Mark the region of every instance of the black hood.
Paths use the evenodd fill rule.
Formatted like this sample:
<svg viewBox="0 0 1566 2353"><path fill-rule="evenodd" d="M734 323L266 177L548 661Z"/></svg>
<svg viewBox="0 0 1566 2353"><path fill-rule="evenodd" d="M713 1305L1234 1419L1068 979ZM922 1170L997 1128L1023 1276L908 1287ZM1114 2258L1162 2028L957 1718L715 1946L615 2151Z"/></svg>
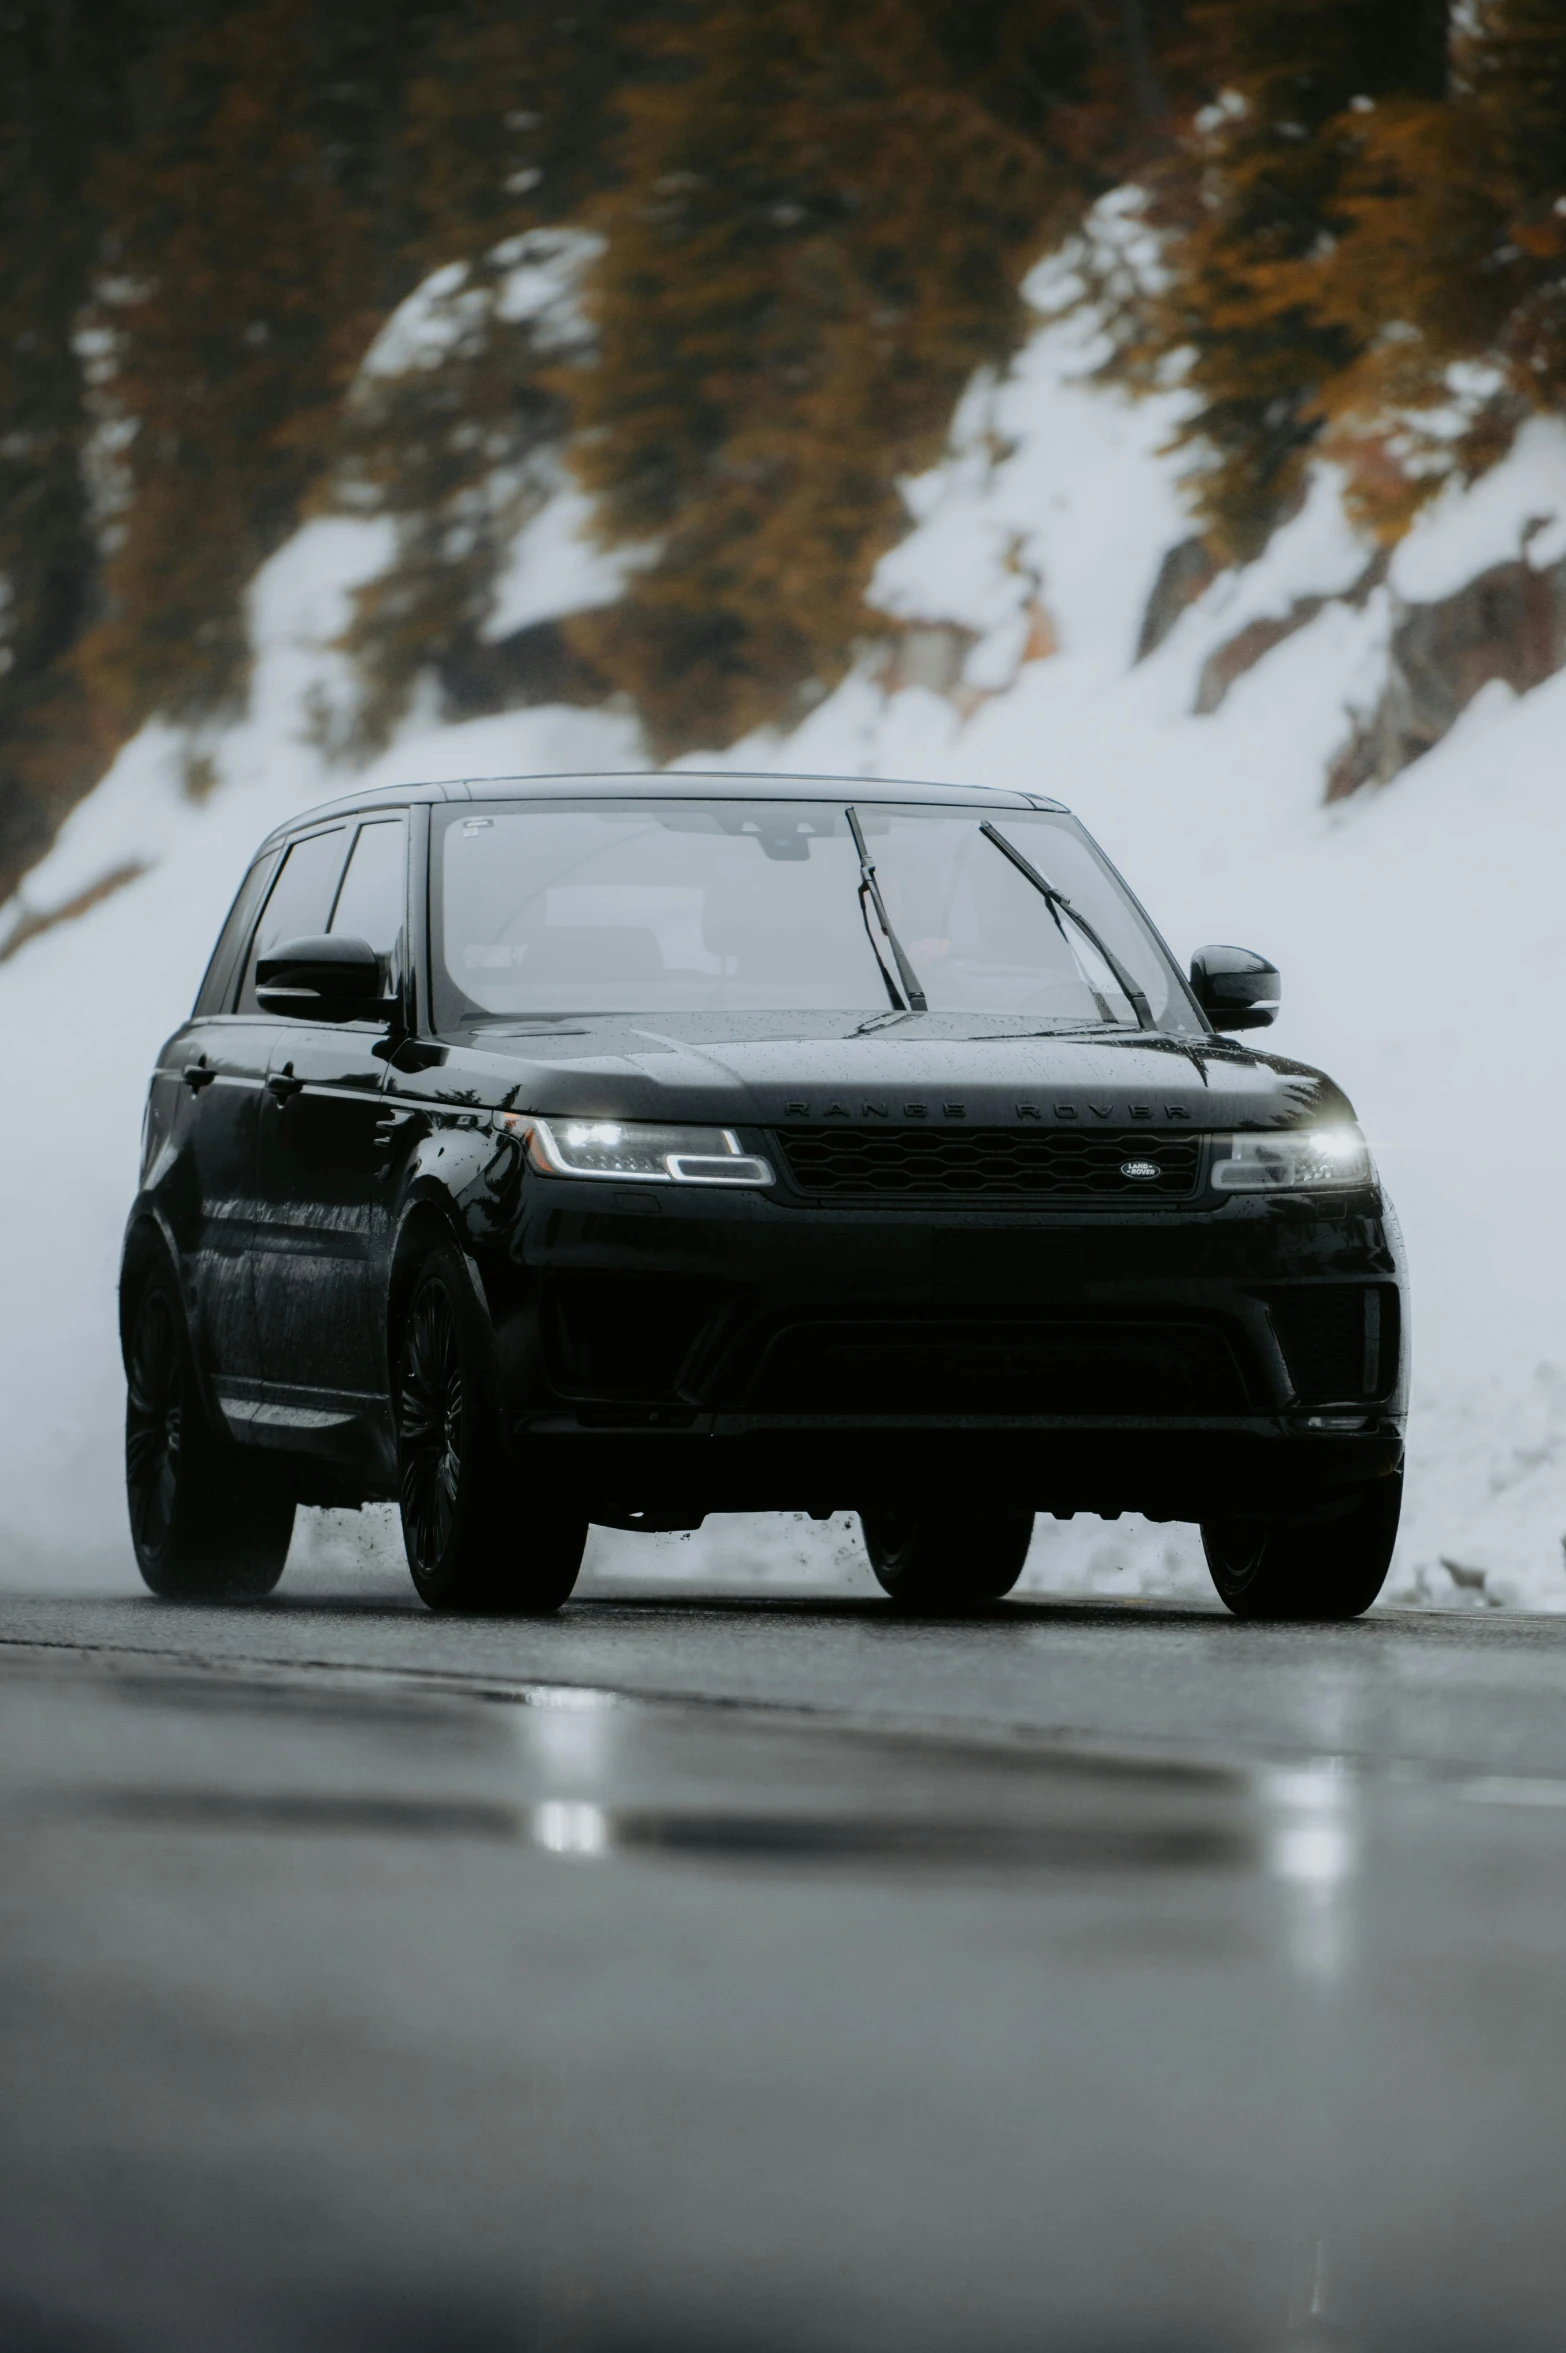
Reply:
<svg viewBox="0 0 1566 2353"><path fill-rule="evenodd" d="M830 1119L945 1120L1000 1125L1078 1119L1115 1125L1179 1123L1202 1129L1286 1127L1353 1116L1345 1095L1319 1071L1215 1037L1142 1032L1043 1035L1020 1021L942 1014L883 1017L759 1013L578 1016L557 1023L486 1024L436 1049L415 1049L431 1092L460 1102L544 1113L769 1127Z"/></svg>

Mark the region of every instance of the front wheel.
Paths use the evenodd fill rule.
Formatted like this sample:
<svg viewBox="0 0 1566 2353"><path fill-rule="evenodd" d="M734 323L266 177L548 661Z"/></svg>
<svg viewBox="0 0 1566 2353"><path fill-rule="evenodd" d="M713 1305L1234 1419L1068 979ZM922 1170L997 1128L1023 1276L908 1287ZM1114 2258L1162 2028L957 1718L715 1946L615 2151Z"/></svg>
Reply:
<svg viewBox="0 0 1566 2353"><path fill-rule="evenodd" d="M1219 1520L1201 1523L1202 1542L1213 1583L1224 1605L1236 1616L1255 1620L1332 1622L1353 1619L1369 1609L1381 1591L1392 1561L1400 1516L1402 1473L1363 1489L1338 1516L1314 1521Z"/></svg>
<svg viewBox="0 0 1566 2353"><path fill-rule="evenodd" d="M218 1600L259 1599L272 1591L284 1571L295 1515L295 1500L283 1477L270 1464L213 1433L203 1411L183 1307L172 1273L160 1266L148 1274L134 1303L127 1331L126 1485L132 1541L142 1580L159 1597Z"/></svg>
<svg viewBox="0 0 1566 2353"><path fill-rule="evenodd" d="M977 1508L862 1512L859 1518L872 1570L884 1591L902 1607L939 1612L962 1611L997 1600L1013 1589L1025 1565L1033 1530L1033 1512L1023 1509Z"/></svg>
<svg viewBox="0 0 1566 2353"><path fill-rule="evenodd" d="M561 1607L575 1585L587 1539L587 1517L531 1502L520 1490L504 1444L490 1331L464 1260L453 1244L433 1247L415 1279L402 1332L398 1388L401 1520L413 1584L428 1607L451 1614L543 1614Z"/></svg>

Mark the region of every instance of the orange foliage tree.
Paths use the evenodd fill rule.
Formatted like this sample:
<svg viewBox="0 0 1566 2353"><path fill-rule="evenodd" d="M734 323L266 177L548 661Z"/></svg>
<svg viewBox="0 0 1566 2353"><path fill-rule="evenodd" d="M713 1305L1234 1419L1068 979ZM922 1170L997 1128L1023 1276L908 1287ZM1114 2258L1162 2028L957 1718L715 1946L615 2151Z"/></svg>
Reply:
<svg viewBox="0 0 1566 2353"><path fill-rule="evenodd" d="M771 0L743 11L719 4L660 43L663 72L628 95L620 179L594 213L607 241L591 297L601 356L577 387L575 464L597 497L604 535L657 548L620 603L575 625L582 646L632 696L661 747L727 743L753 725L792 716L840 675L870 625L862 595L874 562L903 525L896 482L935 458L955 400L975 367L1007 359L1023 325L1019 278L1091 194L1103 64L1082 34L1084 12L1044 7L965 11L873 0L846 12L824 0ZM1030 88L1004 73L1008 48L1043 67Z"/></svg>
<svg viewBox="0 0 1566 2353"><path fill-rule="evenodd" d="M164 58L146 136L106 164L101 198L108 225L95 321L106 352L102 404L116 440L99 618L79 656L93 695L124 729L154 710L189 718L229 708L246 678L243 586L288 534L333 448L342 398L384 310L409 279L398 236L383 236L385 193L359 165L378 139L381 60L348 10L323 17L303 0L257 0L175 46ZM378 11L382 31L396 31L397 9Z"/></svg>

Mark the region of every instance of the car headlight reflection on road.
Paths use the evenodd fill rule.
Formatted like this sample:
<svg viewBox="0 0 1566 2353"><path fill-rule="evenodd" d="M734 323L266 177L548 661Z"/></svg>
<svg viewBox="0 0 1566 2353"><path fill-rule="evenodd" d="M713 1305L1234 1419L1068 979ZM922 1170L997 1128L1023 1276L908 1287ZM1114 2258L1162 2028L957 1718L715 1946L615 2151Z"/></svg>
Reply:
<svg viewBox="0 0 1566 2353"><path fill-rule="evenodd" d="M1359 1188L1375 1180L1370 1151L1358 1126L1345 1123L1330 1127L1261 1134L1237 1134L1215 1139L1217 1148L1211 1180L1215 1190L1238 1193Z"/></svg>
<svg viewBox="0 0 1566 2353"><path fill-rule="evenodd" d="M763 1157L745 1152L731 1129L590 1118L545 1118L530 1114L499 1114L496 1125L525 1139L531 1164L540 1174L709 1185L770 1186L775 1182L772 1167Z"/></svg>

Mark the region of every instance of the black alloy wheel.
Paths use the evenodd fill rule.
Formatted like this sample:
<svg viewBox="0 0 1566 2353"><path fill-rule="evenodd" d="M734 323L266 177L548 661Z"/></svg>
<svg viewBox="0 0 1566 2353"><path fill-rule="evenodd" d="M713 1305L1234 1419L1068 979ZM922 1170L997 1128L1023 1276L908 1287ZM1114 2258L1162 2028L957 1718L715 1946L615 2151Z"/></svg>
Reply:
<svg viewBox="0 0 1566 2353"><path fill-rule="evenodd" d="M277 1471L211 1430L200 1399L183 1308L172 1273L156 1267L142 1283L129 1318L126 1343L127 1395L125 1442L127 1500L133 1547L142 1578L152 1592L167 1598L238 1600L262 1598L276 1587L285 1567L295 1514L293 1495Z"/></svg>
<svg viewBox="0 0 1566 2353"><path fill-rule="evenodd" d="M1359 1492L1343 1511L1331 1517L1302 1521L1222 1520L1201 1523L1201 1538L1210 1573L1221 1600L1234 1615L1251 1620L1337 1622L1361 1616L1378 1597L1391 1565L1400 1518L1402 1471Z"/></svg>
<svg viewBox="0 0 1566 2353"><path fill-rule="evenodd" d="M426 1281L414 1302L405 1333L400 1395L402 1512L410 1557L416 1574L433 1575L450 1547L461 1489L463 1396L462 1366L450 1301L443 1286Z"/></svg>
<svg viewBox="0 0 1566 2353"><path fill-rule="evenodd" d="M466 1263L453 1244L434 1246L418 1271L403 1324L397 1396L400 1466L400 1505L405 1547L415 1589L430 1608L453 1614L543 1614L561 1607L575 1585L587 1539L586 1515L539 1506L521 1492L504 1440L496 1386L493 1340Z"/></svg>
<svg viewBox="0 0 1566 2353"><path fill-rule="evenodd" d="M908 1511L874 1510L860 1513L861 1527L872 1570L884 1591L902 1607L940 1614L960 1613L1000 1599L1014 1588L1028 1556L1035 1520L1031 1510L1012 1508L953 1509L916 1507Z"/></svg>

